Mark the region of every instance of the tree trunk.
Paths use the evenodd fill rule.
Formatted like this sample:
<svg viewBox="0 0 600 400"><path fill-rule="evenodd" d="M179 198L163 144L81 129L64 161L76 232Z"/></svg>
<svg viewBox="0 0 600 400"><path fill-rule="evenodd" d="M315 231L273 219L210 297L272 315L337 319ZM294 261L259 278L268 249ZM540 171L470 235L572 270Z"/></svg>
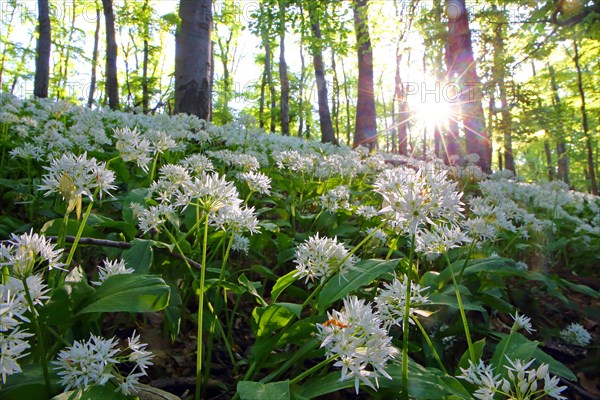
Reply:
<svg viewBox="0 0 600 400"><path fill-rule="evenodd" d="M96 87L96 72L98 60L98 53L99 41L101 18L101 10L96 0L96 23L94 35L94 42L92 58L91 62L92 66L91 72L90 85L87 105L90 109L92 107L94 100L94 95Z"/></svg>
<svg viewBox="0 0 600 400"><path fill-rule="evenodd" d="M368 27L367 6L367 0L354 0L353 5L355 30L357 41L358 53L358 87L356 111L356 123L353 147L364 145L372 151L377 148L377 129L374 90L373 65L373 56L372 49Z"/></svg>
<svg viewBox="0 0 600 400"><path fill-rule="evenodd" d="M485 129L485 122L481 100L482 96L481 84L476 69L476 65L474 60L471 39L471 32L469 27L467 11L464 0L446 0L447 10L452 10L453 14L448 20L448 50L447 59L449 75L457 80L462 91L460 96L462 119L465 132L466 152L470 154L474 153L479 156L478 166L485 172L491 172L491 141Z"/></svg>
<svg viewBox="0 0 600 400"><path fill-rule="evenodd" d="M265 125L264 116L265 101L266 87L266 66L265 64L265 69L261 77L260 95L259 102L259 127L263 130Z"/></svg>
<svg viewBox="0 0 600 400"><path fill-rule="evenodd" d="M265 48L265 72L268 86L269 90L270 110L269 114L270 118L270 132L275 133L275 119L276 107L275 88L273 80L271 60L272 60L272 56L271 45L270 39L265 32L263 40L263 44Z"/></svg>
<svg viewBox="0 0 600 400"><path fill-rule="evenodd" d="M311 25L311 29L315 40L312 44L313 62L317 87L318 102L321 134L321 141L324 143L332 143L337 144L333 129L328 100L328 93L326 84L325 73L322 51L322 39L318 11L312 3L309 9L309 16Z"/></svg>
<svg viewBox="0 0 600 400"><path fill-rule="evenodd" d="M347 142L349 145L351 138L351 116L350 97L348 87L348 81L343 60L343 58L341 58L342 73L344 81L344 95L345 99L346 117L346 128Z"/></svg>
<svg viewBox="0 0 600 400"><path fill-rule="evenodd" d="M213 18L212 13L212 0L180 0L179 13L181 24L176 34L175 79L175 113L184 113L195 115L204 120L210 120L212 95L210 91L211 63L211 51L212 45L211 38Z"/></svg>
<svg viewBox="0 0 600 400"><path fill-rule="evenodd" d="M288 136L290 135L290 131L289 100L290 86L285 55L285 2L280 0L279 2L280 10L280 46L279 69L281 89L280 105L281 119L281 130L283 135Z"/></svg>
<svg viewBox="0 0 600 400"><path fill-rule="evenodd" d="M38 0L38 36L36 48L36 63L34 83L34 96L40 98L47 98L48 94L50 63L51 37L51 27L49 13L49 4L48 0Z"/></svg>
<svg viewBox="0 0 600 400"><path fill-rule="evenodd" d="M493 44L494 52L494 64L493 69L494 79L499 89L502 121L500 126L503 137L504 153L504 162L505 168L515 173L514 159L512 147L511 124L511 118L510 111L507 99L507 94L505 81L506 75L505 48L504 35L506 23L503 21L495 26L494 30L495 36Z"/></svg>
<svg viewBox="0 0 600 400"><path fill-rule="evenodd" d="M303 39L303 34L300 42L301 46L299 46L301 66L299 88L298 100L299 104L298 109L299 109L298 122L298 130L297 137L303 137L304 115L304 94L303 90L305 82L305 62L303 48L302 49Z"/></svg>
<svg viewBox="0 0 600 400"><path fill-rule="evenodd" d="M149 51L149 34L150 36L149 27L149 20L144 20L143 45L143 52L142 75L142 109L144 114L147 114L149 111L149 100L148 75ZM147 15L147 11L149 7L149 0L145 0L143 6L143 13L145 18Z"/></svg>
<svg viewBox="0 0 600 400"><path fill-rule="evenodd" d="M66 50L64 58L63 68L63 72L61 85L58 97L64 99L70 96L71 94L67 92L68 87L69 65L70 60L71 56L71 51L73 39L73 34L75 31L76 18L77 14L76 1L71 1L70 4L72 8L71 23L67 40L66 45ZM64 3L64 7L65 13L68 8L65 1Z"/></svg>
<svg viewBox="0 0 600 400"><path fill-rule="evenodd" d="M548 141L544 141L544 149L545 153L546 161L548 176L549 181L553 181L554 179L554 171L555 173L554 167L552 161L552 157L550 145Z"/></svg>
<svg viewBox="0 0 600 400"><path fill-rule="evenodd" d="M595 172L595 168L593 154L593 147L588 124L588 119L586 107L586 100L583 86L581 68L579 61L579 50L576 39L573 40L574 54L573 58L577 72L577 82L581 103L580 107L582 118L582 128L586 144L588 169L590 183L591 193L598 196L598 190Z"/></svg>
<svg viewBox="0 0 600 400"><path fill-rule="evenodd" d="M332 65L331 63L332 71L333 84L332 103L332 110L334 125L334 130L336 139L339 143L339 137L340 133L339 126L340 102L339 83L337 71L336 61L335 60L337 56L334 48L331 49Z"/></svg>
<svg viewBox="0 0 600 400"><path fill-rule="evenodd" d="M555 128L556 137L557 163L558 166L557 177L568 185L570 185L569 166L569 161L567 152L567 148L563 133L561 131L562 127L560 123L559 128ZM551 88L553 95L554 110L560 117L562 114L562 106L555 75L555 70L550 64L548 66L550 77Z"/></svg>
<svg viewBox="0 0 600 400"><path fill-rule="evenodd" d="M119 89L117 75L117 47L115 27L115 23L112 0L102 0L105 20L106 30L106 91L108 98L109 107L113 110L119 109Z"/></svg>

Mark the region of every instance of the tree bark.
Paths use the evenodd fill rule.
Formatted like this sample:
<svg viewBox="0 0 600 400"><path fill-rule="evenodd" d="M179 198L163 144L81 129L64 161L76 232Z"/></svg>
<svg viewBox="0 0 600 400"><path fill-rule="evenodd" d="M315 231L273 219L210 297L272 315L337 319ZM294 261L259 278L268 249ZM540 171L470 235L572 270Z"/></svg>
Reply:
<svg viewBox="0 0 600 400"><path fill-rule="evenodd" d="M479 156L478 166L485 172L491 172L491 141L486 132L482 103L482 88L477 72L472 48L471 37L465 0L446 0L447 10L453 10L453 14L448 20L448 50L447 59L449 75L458 81L461 89L460 96L462 119L465 132L466 152L470 154L474 153Z"/></svg>
<svg viewBox="0 0 600 400"><path fill-rule="evenodd" d="M289 100L290 86L285 55L285 21L285 2L281 0L279 1L280 13L280 45L279 70L281 89L280 103L281 121L281 130L283 135L288 136L290 135L290 131Z"/></svg>
<svg viewBox="0 0 600 400"><path fill-rule="evenodd" d="M322 143L337 143L334 133L328 101L328 93L326 84L325 73L322 51L322 39L318 11L313 3L309 7L309 15L312 32L315 40L311 47L313 55L313 64L317 88L318 101L321 136Z"/></svg>
<svg viewBox="0 0 600 400"><path fill-rule="evenodd" d="M51 39L51 26L49 14L49 4L48 0L38 0L38 35L36 47L36 63L34 83L34 96L40 98L47 98L48 96L50 61Z"/></svg>
<svg viewBox="0 0 600 400"><path fill-rule="evenodd" d="M119 90L117 74L117 47L114 16L112 0L102 0L105 20L106 30L106 91L108 98L109 107L113 110L119 109Z"/></svg>
<svg viewBox="0 0 600 400"><path fill-rule="evenodd" d="M367 0L354 0L353 5L355 30L357 41L358 53L358 89L356 111L356 123L353 147L362 146L366 146L372 151L377 148L377 129L374 90L373 63L373 55L370 37L368 28L367 5Z"/></svg>
<svg viewBox="0 0 600 400"><path fill-rule="evenodd" d="M176 36L175 77L175 113L185 113L196 116L207 121L211 118L211 105L210 81L212 65L211 60L211 52L212 44L211 39L213 18L212 13L212 0L180 0L179 14L181 21L181 25L177 31Z"/></svg>
<svg viewBox="0 0 600 400"><path fill-rule="evenodd" d="M96 23L94 35L94 43L91 63L92 65L90 83L87 106L91 109L94 101L94 95L96 87L96 81L97 79L96 74L98 59L99 37L100 33L101 15L101 10L96 0Z"/></svg>
<svg viewBox="0 0 600 400"><path fill-rule="evenodd" d="M573 39L574 55L573 59L577 70L577 84L581 103L580 107L582 118L582 128L586 144L588 169L591 193L598 196L598 190L595 172L595 168L593 154L593 147L588 124L588 119L585 94L583 85L581 67L579 61L579 50L576 39Z"/></svg>
<svg viewBox="0 0 600 400"><path fill-rule="evenodd" d="M148 84L148 75L149 53L149 38L150 34L149 29L149 25L150 21L147 19L143 21L144 26L143 37L143 52L142 75L142 109L144 114L147 114L149 111L149 97L150 99ZM143 11L144 17L147 17L147 13L149 6L149 0L144 0Z"/></svg>
<svg viewBox="0 0 600 400"><path fill-rule="evenodd" d="M555 131L557 143L556 142L557 157L558 161L557 162L558 168L557 173L557 177L568 185L570 185L569 166L569 158L568 158L566 142L561 131L562 127L557 127ZM551 88L553 95L553 103L555 112L560 116L562 115L562 108L561 101L558 90L554 68L550 64L548 66L550 77Z"/></svg>

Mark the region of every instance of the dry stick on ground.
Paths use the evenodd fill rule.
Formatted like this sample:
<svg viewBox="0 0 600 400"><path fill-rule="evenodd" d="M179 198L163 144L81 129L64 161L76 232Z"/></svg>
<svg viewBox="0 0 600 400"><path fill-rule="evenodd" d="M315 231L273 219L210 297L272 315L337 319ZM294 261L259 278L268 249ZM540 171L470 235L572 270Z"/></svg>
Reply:
<svg viewBox="0 0 600 400"><path fill-rule="evenodd" d="M78 244L82 244L99 246L116 248L123 249L127 249L131 248L131 244L128 242L122 242L104 239L99 239L93 238L83 237L79 240ZM189 258L181 254L168 251L162 251L173 257L182 261L187 261L189 265L198 270L201 270L201 264L196 262ZM65 242L69 243L73 243L75 238L72 236L66 236ZM51 242L56 243L58 237L54 236L46 236ZM158 248L158 250L166 250Z"/></svg>

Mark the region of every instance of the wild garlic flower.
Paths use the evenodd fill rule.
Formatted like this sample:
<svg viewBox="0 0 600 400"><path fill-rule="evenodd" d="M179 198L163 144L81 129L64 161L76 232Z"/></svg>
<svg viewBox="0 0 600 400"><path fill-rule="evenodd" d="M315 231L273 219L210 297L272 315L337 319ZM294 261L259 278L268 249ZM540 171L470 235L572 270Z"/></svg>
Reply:
<svg viewBox="0 0 600 400"><path fill-rule="evenodd" d="M65 200L80 199L84 194L93 202L93 194L96 189L99 191L99 196L101 199L104 193L112 196L110 191L117 188L113 185L115 178L114 172L107 168L105 163L100 163L94 158L87 159L87 152L79 156L62 154L62 157L53 159L49 167L43 167L49 172L42 177L42 184L38 189L45 192L45 196L55 193L60 193Z"/></svg>
<svg viewBox="0 0 600 400"><path fill-rule="evenodd" d="M337 357L334 366L341 367L341 376L340 381L354 379L356 393L359 393L359 385L363 383L376 390L378 386L378 378L382 376L388 379L393 379L385 370L386 363L397 355L398 351L391 343L391 338L383 326L383 322L380 317L365 300L360 300L354 296L343 299L344 306L341 311L334 310L328 313L328 320L321 324L317 324L318 337L322 342L321 347L326 349L327 357Z"/></svg>
<svg viewBox="0 0 600 400"><path fill-rule="evenodd" d="M148 167L152 160L152 151L150 141L142 136L136 127L133 130L128 127L114 129L114 136L117 141L115 147L119 152L122 159L126 162L135 161L140 168L146 172L148 172Z"/></svg>
<svg viewBox="0 0 600 400"><path fill-rule="evenodd" d="M321 196L321 204L324 209L331 212L335 212L341 209L347 209L350 207L349 202L350 194L349 190L346 186L342 185L328 191Z"/></svg>
<svg viewBox="0 0 600 400"><path fill-rule="evenodd" d="M319 237L319 233L309 238L308 241L299 245L296 250L296 257L295 261L297 271L295 277L306 278L305 282L324 281L338 271L342 274L354 265L356 261L353 256L349 256L348 250L335 238Z"/></svg>
<svg viewBox="0 0 600 400"><path fill-rule="evenodd" d="M371 240L374 244L378 245L385 244L388 238L388 235L380 229L377 229L373 227L370 228L368 228L365 232L367 236L373 233L373 236L371 236Z"/></svg>
<svg viewBox="0 0 600 400"><path fill-rule="evenodd" d="M55 244L53 244L42 235L35 233L31 230L28 234L26 233L19 236L12 234L8 245L0 244L0 265L7 265L12 271L12 275L18 278L24 278L30 276L38 268L47 268L50 270L54 268L61 269L64 265L60 260L62 253L62 249L55 250Z"/></svg>
<svg viewBox="0 0 600 400"><path fill-rule="evenodd" d="M99 281L94 281L91 283L97 286L102 284L105 280L111 276L115 275L124 274L131 274L135 272L135 270L131 268L127 268L125 264L124 260L121 259L112 261L108 259L103 259L103 266L98 266Z"/></svg>
<svg viewBox="0 0 600 400"><path fill-rule="evenodd" d="M526 331L531 335L534 330L531 323L531 318L528 317L524 315L519 315L519 311L516 311L514 317L511 313L511 317L513 318L514 322L512 328L511 327L512 332L516 332L520 330L520 329L524 329Z"/></svg>
<svg viewBox="0 0 600 400"><path fill-rule="evenodd" d="M428 229L419 229L416 234L415 239L415 249L418 253L422 253L429 259L435 259L449 250L460 246L469 241L469 239L463 229L457 225L440 225L438 226L434 226Z"/></svg>
<svg viewBox="0 0 600 400"><path fill-rule="evenodd" d="M97 385L105 385L110 379L116 383L123 394L129 394L137 388L139 377L146 375L146 369L152 364L151 360L153 355L145 349L147 345L139 342L139 337L134 333L128 340L128 346L125 350L118 349L118 341L115 337L107 339L92 335L88 341L75 341L71 347L61 350L57 360L52 362L56 366L57 374L61 377L60 382L66 391L73 389L82 389L88 386ZM128 375L124 376L118 368L118 364L131 363L135 364Z"/></svg>
<svg viewBox="0 0 600 400"><path fill-rule="evenodd" d="M231 248L232 251L242 252L246 254L248 254L250 246L250 242L248 238L239 233L234 233L233 240Z"/></svg>
<svg viewBox="0 0 600 400"><path fill-rule="evenodd" d="M378 296L375 297L375 304L381 318L384 322L385 326L389 327L394 325L403 326L404 316L406 301L406 284L407 278L405 274L400 280L396 275L391 283L384 283L384 288L380 290ZM419 284L411 282L409 313L411 315L417 314L425 316L430 315L430 312L421 310L420 307L430 302L426 294L422 294L428 287L421 288ZM409 319L410 324L414 324L413 319Z"/></svg>
<svg viewBox="0 0 600 400"><path fill-rule="evenodd" d="M146 209L142 208L137 210L138 227L143 231L141 232L146 233L150 231L156 231L169 220L174 220L176 213L176 208L171 204L160 204L156 206L151 206Z"/></svg>
<svg viewBox="0 0 600 400"><path fill-rule="evenodd" d="M437 224L439 219L447 223L453 223L462 217L462 204L460 200L463 194L456 191L456 183L447 180L445 171L437 172L427 169L420 169L416 171L405 167L401 167L383 171L378 177L374 185L375 191L383 196L383 203L380 212L389 218L390 225L398 231L416 235L417 230L424 225Z"/></svg>
<svg viewBox="0 0 600 400"><path fill-rule="evenodd" d="M217 173L203 173L198 177L194 177L188 186L186 186L186 190L184 194L175 204L179 206L187 207L192 202L196 202L205 211L213 213L226 206L232 206L241 204L242 200L240 198L237 190L232 182L226 180L225 176L222 176Z"/></svg>
<svg viewBox="0 0 600 400"><path fill-rule="evenodd" d="M469 368L460 368L462 374L457 377L478 387L473 394L473 398L484 400L493 400L499 395L505 398L524 400L538 399L547 396L559 400L566 400L567 398L559 394L568 388L564 386L559 387L559 378L550 376L548 365L543 363L536 368L529 369L535 359L525 363L521 360L513 360L506 356L509 365L506 365L508 379L502 378L500 374L494 375L494 370L491 365L487 365L480 360L477 366L469 359Z"/></svg>
<svg viewBox="0 0 600 400"><path fill-rule="evenodd" d="M30 347L27 338L35 335L33 335L25 330L21 330L18 328L8 331L0 331L0 374L2 383L5 383L7 376L22 372L22 370L18 362L19 359L28 355L27 351ZM5 304L0 298L0 317L5 311Z"/></svg>
<svg viewBox="0 0 600 400"><path fill-rule="evenodd" d="M206 156L202 154L194 154L184 158L180 163L187 168L191 173L195 175L214 171L214 166L211 160Z"/></svg>
<svg viewBox="0 0 600 400"><path fill-rule="evenodd" d="M592 336L581 324L577 323L572 323L561 331L559 335L566 342L570 344L579 346L583 347L589 345L592 340Z"/></svg>
<svg viewBox="0 0 600 400"><path fill-rule="evenodd" d="M495 237L496 231L495 226L491 223L480 217L476 217L474 218L470 218L464 221L464 224L468 232L470 238L479 242L482 242L493 239Z"/></svg>
<svg viewBox="0 0 600 400"><path fill-rule="evenodd" d="M186 193L191 183L191 177L186 168L180 165L171 164L167 164L160 168L158 180L152 182L148 191L148 197L154 198L158 202L162 204L169 204L178 202L183 198L187 200Z"/></svg>
<svg viewBox="0 0 600 400"><path fill-rule="evenodd" d="M371 206L359 205L356 209L356 214L366 219L370 219L378 215L378 211L375 207Z"/></svg>
<svg viewBox="0 0 600 400"><path fill-rule="evenodd" d="M226 231L230 230L234 232L240 232L247 229L252 234L259 231L258 224L258 219L257 219L254 211L254 207L242 207L235 205L226 206L220 209L215 213L211 213L209 216L210 224L217 227L222 230Z"/></svg>
<svg viewBox="0 0 600 400"><path fill-rule="evenodd" d="M246 183L251 191L259 193L268 195L270 193L271 185L271 178L264 174L260 172L249 171L251 172L245 172L240 174L239 178Z"/></svg>
<svg viewBox="0 0 600 400"><path fill-rule="evenodd" d="M315 160L314 156L308 155L302 155L294 150L284 150L274 156L276 164L279 169L288 169L293 172L302 173L308 173L314 171Z"/></svg>

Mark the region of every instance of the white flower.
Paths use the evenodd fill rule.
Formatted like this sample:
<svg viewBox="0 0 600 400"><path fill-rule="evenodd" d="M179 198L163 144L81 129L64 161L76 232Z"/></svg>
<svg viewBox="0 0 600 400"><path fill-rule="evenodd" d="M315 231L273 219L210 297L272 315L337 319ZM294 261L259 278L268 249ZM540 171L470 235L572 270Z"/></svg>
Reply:
<svg viewBox="0 0 600 400"><path fill-rule="evenodd" d="M234 233L232 245L231 250L234 251L242 252L247 254L249 250L250 244L249 239L245 237L239 233Z"/></svg>
<svg viewBox="0 0 600 400"><path fill-rule="evenodd" d="M106 258L103 262L104 266L98 266L99 281L92 282L93 284L98 286L102 284L107 278L114 275L125 274L130 274L135 272L135 270L131 268L127 268L123 259L111 261Z"/></svg>
<svg viewBox="0 0 600 400"><path fill-rule="evenodd" d="M374 234L371 238L372 241L377 244L385 244L387 240L388 236L387 234L380 229L379 229L372 227L367 229L365 232L367 235Z"/></svg>
<svg viewBox="0 0 600 400"><path fill-rule="evenodd" d="M122 159L127 162L131 161L135 161L139 167L146 172L148 172L148 165L152 162L151 151L151 144L149 140L142 137L135 127L132 131L128 126L123 128L116 128L114 131L114 135L117 140L115 147L120 153Z"/></svg>
<svg viewBox="0 0 600 400"><path fill-rule="evenodd" d="M525 262L521 261L517 261L515 264L516 269L523 271L527 271L529 270L529 266Z"/></svg>
<svg viewBox="0 0 600 400"><path fill-rule="evenodd" d="M31 230L28 235L27 233L18 236L11 233L11 239L8 246L0 245L0 265L6 265L12 268L13 275L19 278L26 277L32 274L37 267L46 266L50 270L54 268L61 269L65 265L59 261L62 254L62 249L55 250L55 244L53 244L42 235L35 233Z"/></svg>
<svg viewBox="0 0 600 400"><path fill-rule="evenodd" d="M202 154L194 154L187 157L181 161L181 164L185 166L191 173L195 174L199 174L205 172L211 172L215 169L213 165L209 158Z"/></svg>
<svg viewBox="0 0 600 400"><path fill-rule="evenodd" d="M354 378L357 395L361 382L374 389L378 389L378 377L383 376L392 380L390 375L385 371L385 366L388 360L398 354L398 350L391 345L391 338L383 327L383 323L378 314L374 312L370 304L363 300L359 300L355 295L344 299L344 306L342 311L336 311L328 312L329 320L321 324L317 324L318 333L317 335L322 342L321 346L326 349L328 357L336 356L339 360L333 365L341 368L341 381Z"/></svg>
<svg viewBox="0 0 600 400"><path fill-rule="evenodd" d="M321 204L324 209L331 212L335 212L339 209L349 209L349 202L350 192L346 186L342 185L328 191L321 196Z"/></svg>
<svg viewBox="0 0 600 400"><path fill-rule="evenodd" d="M386 326L397 325L402 327L404 317L406 293L406 284L407 278L405 274L400 280L396 275L391 283L384 283L384 289L381 289L378 295L375 299L376 307ZM429 288L421 288L419 284L411 281L409 315L416 314L429 315L428 312L420 310L419 307L429 302L428 296L421 293ZM414 324L413 320L409 319L410 323Z"/></svg>
<svg viewBox="0 0 600 400"><path fill-rule="evenodd" d="M495 237L496 231L495 226L491 223L480 217L476 217L474 218L470 218L463 222L471 238L480 241L484 241L492 239Z"/></svg>
<svg viewBox="0 0 600 400"><path fill-rule="evenodd" d="M432 227L426 230L422 229L418 230L415 237L415 250L431 259L437 258L440 254L444 254L450 249L459 247L464 243L470 241L460 226L454 225L451 226L443 225Z"/></svg>
<svg viewBox="0 0 600 400"><path fill-rule="evenodd" d="M561 392L567 389L567 386L558 386L559 382L560 382L559 378L555 376L551 377L549 373L544 376L544 386L543 390L544 394L556 399L561 400L567 400L566 397L560 395Z"/></svg>
<svg viewBox="0 0 600 400"><path fill-rule="evenodd" d="M460 200L463 194L456 191L456 184L447 180L445 171L437 172L430 168L415 170L403 167L386 170L380 173L374 185L375 191L381 194L383 198L382 208L380 212L389 218L391 226L400 232L415 234L420 227L429 224L435 224L440 220L449 223L453 223L462 217L462 204Z"/></svg>
<svg viewBox="0 0 600 400"><path fill-rule="evenodd" d="M17 361L21 358L27 356L26 350L30 348L29 343L25 339L34 335L26 331L22 331L17 328L7 333L0 331L0 375L3 383L6 383L6 376L21 372L21 368ZM1 308L2 303L0 303Z"/></svg>
<svg viewBox="0 0 600 400"><path fill-rule="evenodd" d="M174 204L185 207L191 202L197 200L198 205L206 211L215 212L226 206L240 205L242 201L238 196L238 192L233 183L226 180L225 176L221 176L217 173L211 174L203 173L198 177L194 177L186 191L185 195Z"/></svg>
<svg viewBox="0 0 600 400"><path fill-rule="evenodd" d="M299 245L296 250L296 257L295 261L297 271L295 276L302 278L306 278L305 282L319 280L322 282L339 270L342 274L348 269L352 267L355 263L354 257L350 256L348 250L341 244L337 242L337 238L332 239L325 237L320 238L318 232L316 235L309 238L308 241Z"/></svg>
<svg viewBox="0 0 600 400"><path fill-rule="evenodd" d="M580 324L576 323L572 323L560 332L560 337L567 343L579 346L586 346L590 344L592 339L591 334Z"/></svg>
<svg viewBox="0 0 600 400"><path fill-rule="evenodd" d="M147 209L140 209L137 215L138 220L138 224L141 230L145 233L152 230L152 231L156 230L164 224L169 218L175 214L175 207L170 204L160 204L157 206L151 206Z"/></svg>
<svg viewBox="0 0 600 400"><path fill-rule="evenodd" d="M518 311L516 311L514 317L511 313L511 317L513 318L514 322L512 328L512 332L516 332L521 329L523 329L529 333L530 334L534 331L536 330L532 328L531 320L530 318L524 315L519 315Z"/></svg>
<svg viewBox="0 0 600 400"><path fill-rule="evenodd" d="M220 209L215 213L211 213L209 217L211 225L215 226L224 231L230 230L234 232L238 232L246 229L252 233L258 232L258 220L254 212L254 207L249 208L244 206L243 208L236 204L237 205L226 206Z"/></svg>
<svg viewBox="0 0 600 400"><path fill-rule="evenodd" d="M105 163L98 163L95 158L88 159L86 152L79 156L63 154L61 158L56 158L51 161L50 167L43 167L49 172L42 177L42 185L39 186L39 190L45 191L45 196L55 193L60 193L68 201L85 195L93 202L92 196L95 189L99 189L99 196L101 199L103 193L111 195L109 191L117 188L113 185L115 178L114 173L107 168Z"/></svg>
<svg viewBox="0 0 600 400"><path fill-rule="evenodd" d="M137 335L135 331L129 339L128 337L128 346L131 352L128 358L128 362L134 362L139 369L144 373L148 367L148 366L152 365L151 359L155 356L149 351L145 350L147 344L139 342L141 336Z"/></svg>
<svg viewBox="0 0 600 400"><path fill-rule="evenodd" d="M249 171L251 172L244 172L239 175L240 179L244 181L248 186L251 191L269 195L271 186L271 178L264 174L260 172Z"/></svg>
<svg viewBox="0 0 600 400"><path fill-rule="evenodd" d="M369 206L359 205L356 210L356 214L366 219L369 219L374 217L377 216L378 212L376 208L372 206Z"/></svg>

